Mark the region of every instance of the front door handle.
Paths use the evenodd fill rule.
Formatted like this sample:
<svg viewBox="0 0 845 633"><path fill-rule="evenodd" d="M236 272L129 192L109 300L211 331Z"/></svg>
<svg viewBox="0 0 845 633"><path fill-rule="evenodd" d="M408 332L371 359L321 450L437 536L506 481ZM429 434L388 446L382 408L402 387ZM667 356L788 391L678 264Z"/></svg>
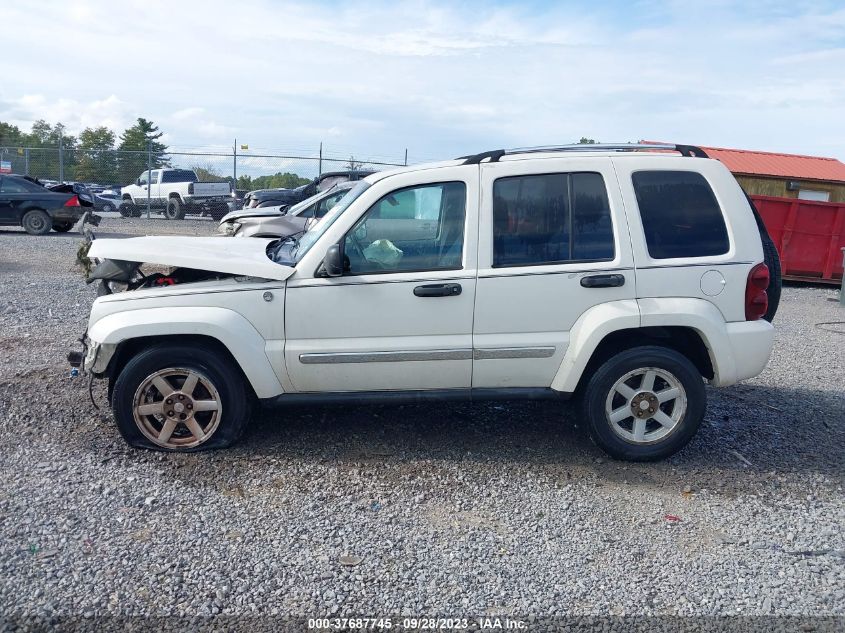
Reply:
<svg viewBox="0 0 845 633"><path fill-rule="evenodd" d="M416 297L435 297L456 296L461 294L462 290L461 285L456 283L446 283L444 284L433 284L421 285L414 288L413 292Z"/></svg>
<svg viewBox="0 0 845 633"><path fill-rule="evenodd" d="M580 283L581 286L587 288L597 288L620 287L624 285L625 281L624 275L618 274L603 274L599 275L592 275L581 278Z"/></svg>

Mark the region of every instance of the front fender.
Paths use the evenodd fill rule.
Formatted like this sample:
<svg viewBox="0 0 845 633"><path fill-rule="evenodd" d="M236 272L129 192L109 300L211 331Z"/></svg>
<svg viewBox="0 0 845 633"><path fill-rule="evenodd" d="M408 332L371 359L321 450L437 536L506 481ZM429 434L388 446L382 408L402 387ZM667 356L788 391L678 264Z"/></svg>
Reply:
<svg viewBox="0 0 845 633"><path fill-rule="evenodd" d="M192 335L210 336L225 346L237 362L259 398L268 398L281 394L283 390L265 350L266 341L246 318L233 310L213 307L162 307L119 312L104 316L89 327L88 336L93 347L97 348L94 366L90 369L95 373L101 373L105 370L119 343L137 338L155 336Z"/></svg>

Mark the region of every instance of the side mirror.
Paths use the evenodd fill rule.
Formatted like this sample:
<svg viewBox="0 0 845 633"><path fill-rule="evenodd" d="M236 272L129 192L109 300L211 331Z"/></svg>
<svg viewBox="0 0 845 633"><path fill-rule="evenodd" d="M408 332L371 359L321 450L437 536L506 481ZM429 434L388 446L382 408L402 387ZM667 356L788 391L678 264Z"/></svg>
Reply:
<svg viewBox="0 0 845 633"><path fill-rule="evenodd" d="M137 180L136 178L135 185L137 186L141 186L141 182L139 177Z"/></svg>
<svg viewBox="0 0 845 633"><path fill-rule="evenodd" d="M326 274L330 277L338 277L343 275L343 256L341 250L340 244L333 244L328 250L324 259L323 264Z"/></svg>

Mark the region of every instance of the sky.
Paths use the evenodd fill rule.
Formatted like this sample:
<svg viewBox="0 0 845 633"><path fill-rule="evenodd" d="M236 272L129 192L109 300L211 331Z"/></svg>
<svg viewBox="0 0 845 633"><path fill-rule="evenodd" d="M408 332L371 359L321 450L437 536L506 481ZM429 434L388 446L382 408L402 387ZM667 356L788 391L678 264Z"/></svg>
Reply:
<svg viewBox="0 0 845 633"><path fill-rule="evenodd" d="M1 0L0 5L0 119L28 130L33 120L62 121L74 134L86 126L106 125L119 133L141 115L157 123L171 146L186 148L231 147L234 139L251 147L313 153L322 141L328 154L397 159L408 149L410 162L444 158L496 148L569 143L584 136L606 142L644 139L845 158L845 1L757 0L753 2L646 0L623 2L370 1L322 2L182 0Z"/></svg>

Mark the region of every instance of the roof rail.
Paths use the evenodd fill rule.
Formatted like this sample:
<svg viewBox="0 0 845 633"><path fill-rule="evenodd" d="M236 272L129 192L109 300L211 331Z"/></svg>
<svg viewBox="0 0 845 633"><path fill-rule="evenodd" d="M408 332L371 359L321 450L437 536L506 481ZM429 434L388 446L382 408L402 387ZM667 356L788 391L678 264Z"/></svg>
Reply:
<svg viewBox="0 0 845 633"><path fill-rule="evenodd" d="M709 158L705 151L696 146L690 145L654 143L619 143L617 144L572 144L556 146L542 146L510 149L506 150L502 149L483 152L468 156L459 157L458 160L464 160L464 165L477 164L486 159L490 162L497 162L502 156L523 154L589 151L633 151L652 150L675 151L686 157Z"/></svg>

